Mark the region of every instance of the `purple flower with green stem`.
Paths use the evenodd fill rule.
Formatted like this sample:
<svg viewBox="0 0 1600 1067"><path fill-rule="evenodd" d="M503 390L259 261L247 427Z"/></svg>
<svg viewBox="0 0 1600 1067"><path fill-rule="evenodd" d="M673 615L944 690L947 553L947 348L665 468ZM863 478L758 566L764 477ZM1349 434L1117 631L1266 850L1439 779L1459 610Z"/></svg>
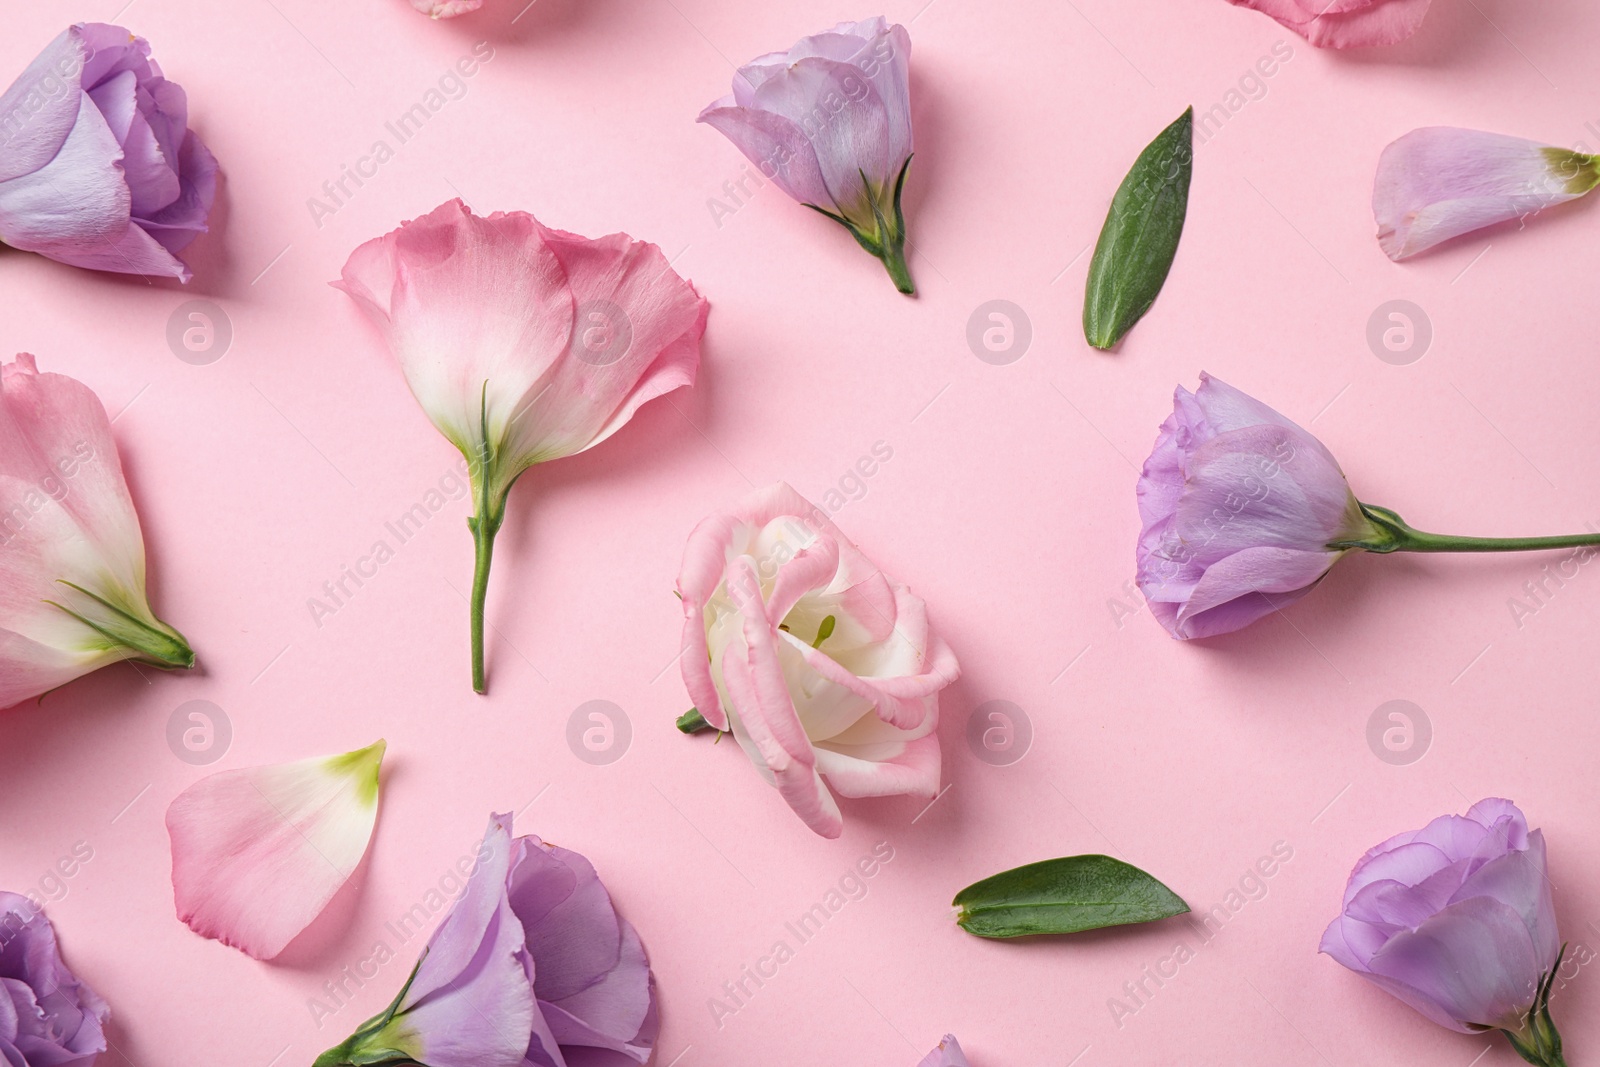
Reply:
<svg viewBox="0 0 1600 1067"><path fill-rule="evenodd" d="M1164 423L1136 486L1142 527L1136 554L1138 584L1156 619L1177 639L1205 638L1237 630L1306 596L1348 552L1495 552L1559 549L1600 544L1600 533L1541 537L1491 538L1434 534L1411 527L1394 510L1358 501L1332 453L1314 436L1267 405L1202 372L1199 390L1176 389L1173 413Z"/></svg>
<svg viewBox="0 0 1600 1067"><path fill-rule="evenodd" d="M1502 1031L1521 1058L1540 1067L1565 1067L1561 1039L1550 1016L1549 1001L1562 955L1541 830L1530 830L1522 812L1508 800L1490 798L1475 804L1464 816L1444 815L1421 829L1396 835L1369 850L1351 872L1340 913L1324 933L1320 950L1440 1025L1468 1035Z"/></svg>
<svg viewBox="0 0 1600 1067"><path fill-rule="evenodd" d="M916 292L905 257L906 231L901 199L913 151L909 87L910 36L905 28L875 16L804 38L789 49L761 56L738 68L732 94L709 105L698 118L731 139L762 174L796 200L844 226L865 250L882 261L900 293Z"/></svg>

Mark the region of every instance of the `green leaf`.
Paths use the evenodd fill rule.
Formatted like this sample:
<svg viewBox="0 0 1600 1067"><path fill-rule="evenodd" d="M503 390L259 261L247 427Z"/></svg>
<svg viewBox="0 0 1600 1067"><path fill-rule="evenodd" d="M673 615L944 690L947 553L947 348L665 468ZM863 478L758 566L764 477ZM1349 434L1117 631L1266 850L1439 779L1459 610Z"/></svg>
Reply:
<svg viewBox="0 0 1600 1067"><path fill-rule="evenodd" d="M1157 879L1133 866L1105 855L1083 855L1040 862L1016 868L977 882L958 893L953 902L961 911L956 922L971 934L987 938L1007 938L1032 935L1059 934L1158 920L1190 911L1187 904Z"/></svg>
<svg viewBox="0 0 1600 1067"><path fill-rule="evenodd" d="M1087 342L1098 349L1111 349L1150 310L1170 271L1184 227L1193 168L1193 110L1192 106L1145 148L1115 194L1089 269L1083 320Z"/></svg>

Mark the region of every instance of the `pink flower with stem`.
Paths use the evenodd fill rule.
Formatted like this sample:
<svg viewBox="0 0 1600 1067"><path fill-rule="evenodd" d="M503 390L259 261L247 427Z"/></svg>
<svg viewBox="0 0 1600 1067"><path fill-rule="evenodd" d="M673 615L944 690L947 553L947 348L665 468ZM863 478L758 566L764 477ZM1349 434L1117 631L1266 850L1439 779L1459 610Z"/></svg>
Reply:
<svg viewBox="0 0 1600 1067"><path fill-rule="evenodd" d="M467 459L476 513L468 521L476 551L470 609L473 688L485 693L484 612L495 538L505 519L507 494L529 467L590 449L621 429L644 402L694 382L709 305L670 265L658 247L618 233L594 240L546 227L524 211L477 217L458 199L355 249L334 285L349 294L379 327L418 402L435 426Z"/></svg>

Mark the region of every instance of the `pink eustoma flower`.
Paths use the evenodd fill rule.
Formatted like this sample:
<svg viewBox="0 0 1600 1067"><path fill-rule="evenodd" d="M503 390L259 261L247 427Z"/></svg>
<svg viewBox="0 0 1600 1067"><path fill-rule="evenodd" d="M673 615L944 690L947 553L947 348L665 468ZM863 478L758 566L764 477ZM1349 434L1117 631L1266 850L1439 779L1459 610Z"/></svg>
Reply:
<svg viewBox="0 0 1600 1067"><path fill-rule="evenodd" d="M200 934L236 948L257 959L273 959L318 916L359 864L368 847L377 817L380 766L386 746L381 740L366 748L340 755L212 774L185 790L170 805L165 818L172 846L172 877L178 918Z"/></svg>
<svg viewBox="0 0 1600 1067"><path fill-rule="evenodd" d="M103 666L126 659L164 668L192 668L196 658L182 635L153 615L146 595L144 542L105 409L91 389L66 375L38 372L33 356L24 354L0 368L0 710L40 695Z"/></svg>
<svg viewBox="0 0 1600 1067"><path fill-rule="evenodd" d="M959 667L949 647L930 631L925 603L881 571L816 507L781 482L700 523L690 536L677 585L686 616L681 663L686 685L705 726L731 732L762 775L814 832L832 838L842 834L842 815L828 787L847 797L938 794L941 769L937 728L939 691L959 677Z"/></svg>
<svg viewBox="0 0 1600 1067"><path fill-rule="evenodd" d="M478 10L483 5L483 0L411 0L412 6L417 10L435 19L451 18Z"/></svg>
<svg viewBox="0 0 1600 1067"><path fill-rule="evenodd" d="M1315 47L1340 49L1394 44L1409 38L1417 31L1427 13L1431 0L1229 0L1233 4L1250 8L1268 15L1284 26L1306 38Z"/></svg>
<svg viewBox="0 0 1600 1067"><path fill-rule="evenodd" d="M146 41L117 26L82 22L61 33L0 98L0 242L75 266L122 273L171 276L187 282L191 272L176 255L202 233L215 196L217 162L188 125L187 98L181 87L163 77Z"/></svg>
<svg viewBox="0 0 1600 1067"><path fill-rule="evenodd" d="M581 855L531 836L513 837L510 814L493 815L465 890L430 939L408 981L386 1011L363 1024L349 1039L317 1058L314 1067L632 1067L649 1061L659 1026L654 980L643 944L632 926L620 917L591 863Z"/></svg>
<svg viewBox="0 0 1600 1067"><path fill-rule="evenodd" d="M917 1067L971 1067L954 1035L946 1035L932 1052L919 1063Z"/></svg>
<svg viewBox="0 0 1600 1067"><path fill-rule="evenodd" d="M738 68L732 94L708 106L698 118L726 135L759 170L792 198L843 225L867 251L882 260L900 292L915 292L904 254L906 235L901 199L913 149L909 86L910 37L905 28L875 17L804 38L788 50L762 56Z"/></svg>
<svg viewBox="0 0 1600 1067"><path fill-rule="evenodd" d="M349 294L380 327L419 405L469 463L476 514L469 521L477 551L471 610L474 689L484 692L483 613L494 539L504 520L508 492L528 467L590 449L624 427L641 404L694 382L709 305L688 282L675 273L658 247L618 233L594 240L546 227L524 211L477 217L456 199L354 250L335 286Z"/></svg>
<svg viewBox="0 0 1600 1067"><path fill-rule="evenodd" d="M1391 259L1399 261L1448 240L1498 223L1526 218L1552 206L1582 197L1600 184L1600 158L1507 135L1447 127L1431 127L1412 131L1387 147L1380 158L1372 199L1380 246Z"/></svg>
<svg viewBox="0 0 1600 1067"><path fill-rule="evenodd" d="M1465 1034L1504 1030L1523 1059L1552 1067L1562 1064L1559 1039L1549 1016L1548 1000L1561 952L1542 831L1529 829L1523 813L1507 799L1486 799L1473 806L1465 816L1442 815L1420 830L1400 834L1370 849L1351 872L1340 915L1326 928L1320 950L1440 1025Z"/></svg>

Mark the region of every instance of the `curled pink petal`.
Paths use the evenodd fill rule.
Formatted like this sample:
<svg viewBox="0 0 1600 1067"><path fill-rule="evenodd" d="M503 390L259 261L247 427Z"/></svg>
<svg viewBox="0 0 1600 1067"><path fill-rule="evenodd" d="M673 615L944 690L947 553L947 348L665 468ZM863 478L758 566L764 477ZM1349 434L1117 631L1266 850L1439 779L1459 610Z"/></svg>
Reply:
<svg viewBox="0 0 1600 1067"><path fill-rule="evenodd" d="M411 0L412 6L417 10L435 19L451 18L478 10L483 5L483 0Z"/></svg>
<svg viewBox="0 0 1600 1067"><path fill-rule="evenodd" d="M1431 0L1229 0L1234 4L1262 12L1305 38L1316 47L1337 49L1390 45L1406 40L1416 33L1428 11Z"/></svg>
<svg viewBox="0 0 1600 1067"><path fill-rule="evenodd" d="M173 883L178 917L202 936L218 940L258 959L273 959L317 917L357 867L366 851L377 819L380 763L386 746L382 741L343 755L219 773L203 779L176 797L165 819L172 843Z"/></svg>
<svg viewBox="0 0 1600 1067"><path fill-rule="evenodd" d="M1545 209L1583 196L1600 183L1600 161L1595 157L1511 136L1447 127L1430 127L1412 131L1387 147L1380 157L1372 201L1380 245L1390 258L1399 261L1448 240L1495 224L1529 217Z"/></svg>
<svg viewBox="0 0 1600 1067"><path fill-rule="evenodd" d="M711 726L730 731L760 772L814 831L836 837L844 824L828 786L845 796L934 795L939 784L938 695L960 672L949 646L930 632L925 605L905 587L877 569L816 506L782 483L760 490L729 511L703 520L691 535L677 585L685 609L683 675L696 707Z"/></svg>

